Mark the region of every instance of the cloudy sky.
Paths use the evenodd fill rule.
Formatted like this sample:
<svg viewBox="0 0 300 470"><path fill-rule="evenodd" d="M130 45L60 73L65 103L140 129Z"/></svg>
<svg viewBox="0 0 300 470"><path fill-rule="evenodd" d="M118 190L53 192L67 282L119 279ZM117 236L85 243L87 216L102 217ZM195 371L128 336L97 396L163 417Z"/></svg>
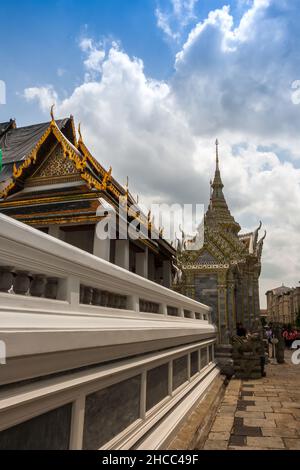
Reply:
<svg viewBox="0 0 300 470"><path fill-rule="evenodd" d="M57 118L73 114L77 123L81 121L84 140L104 166L112 165L114 175L123 183L129 174L131 192L140 194L145 202L192 203L208 203L209 182L214 170L214 141L217 136L220 142L221 167L226 197L232 212L245 231L253 230L261 219L268 233L265 243L261 284L261 302L264 306L264 291L282 284L295 285L300 281L300 56L299 0L138 0L83 1L73 0L45 1L29 0L10 4L1 1L1 29L7 45L0 50L0 78L7 84L7 105L0 105L0 121L15 117L19 126L48 119L50 106L55 101Z"/></svg>

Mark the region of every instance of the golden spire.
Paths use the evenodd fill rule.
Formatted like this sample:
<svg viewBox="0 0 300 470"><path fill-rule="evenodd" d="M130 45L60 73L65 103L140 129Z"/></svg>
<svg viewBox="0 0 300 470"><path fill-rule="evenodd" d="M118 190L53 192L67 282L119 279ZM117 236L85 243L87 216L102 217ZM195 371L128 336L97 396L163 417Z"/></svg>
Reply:
<svg viewBox="0 0 300 470"><path fill-rule="evenodd" d="M205 219L206 224L213 223L217 222L226 225L227 229L229 226L233 232L237 234L241 227L235 221L228 208L223 192L223 188L224 186L221 177L220 169L219 152L219 142L217 139L215 143L216 147L216 164L214 177L213 181L211 185L211 191L210 204L209 204Z"/></svg>
<svg viewBox="0 0 300 470"><path fill-rule="evenodd" d="M219 169L219 151L218 153L219 142L217 138L215 143L216 147L216 168Z"/></svg>
<svg viewBox="0 0 300 470"><path fill-rule="evenodd" d="M212 197L216 196L217 193L218 195L218 196L222 198L225 197L221 193L222 190L224 186L223 185L221 178L220 170L219 165L219 142L217 138L215 143L216 147L216 166L214 178L212 185L213 193L212 192Z"/></svg>

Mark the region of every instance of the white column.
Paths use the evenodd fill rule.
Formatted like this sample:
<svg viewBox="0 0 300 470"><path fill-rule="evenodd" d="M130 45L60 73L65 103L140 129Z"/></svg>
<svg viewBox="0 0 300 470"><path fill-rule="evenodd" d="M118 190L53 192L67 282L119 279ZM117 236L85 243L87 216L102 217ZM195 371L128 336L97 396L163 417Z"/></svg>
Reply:
<svg viewBox="0 0 300 470"><path fill-rule="evenodd" d="M48 229L48 234L58 239L64 240L63 239L64 237L59 225L50 225Z"/></svg>
<svg viewBox="0 0 300 470"><path fill-rule="evenodd" d="M172 277L171 264L170 260L166 260L164 261L163 262L163 285L166 287L170 288L172 284Z"/></svg>
<svg viewBox="0 0 300 470"><path fill-rule="evenodd" d="M116 240L116 249L115 264L125 269L129 270L129 240Z"/></svg>
<svg viewBox="0 0 300 470"><path fill-rule="evenodd" d="M110 238L105 239L101 239L97 237L96 228L95 230L94 237L93 254L98 257L108 261L110 260L110 248L111 244L110 242Z"/></svg>
<svg viewBox="0 0 300 470"><path fill-rule="evenodd" d="M155 281L155 261L153 253L149 253L148 251L148 279L152 281Z"/></svg>
<svg viewBox="0 0 300 470"><path fill-rule="evenodd" d="M136 253L136 274L137 274L143 277L148 278L148 247L146 247L144 252L138 253Z"/></svg>
<svg viewBox="0 0 300 470"><path fill-rule="evenodd" d="M72 414L71 429L70 446L70 450L82 450L83 433L84 425L85 403L85 396L81 395L73 404Z"/></svg>
<svg viewBox="0 0 300 470"><path fill-rule="evenodd" d="M141 376L141 382L140 401L140 417L141 419L145 419L146 413L146 406L147 380L147 373L148 372L144 371Z"/></svg>

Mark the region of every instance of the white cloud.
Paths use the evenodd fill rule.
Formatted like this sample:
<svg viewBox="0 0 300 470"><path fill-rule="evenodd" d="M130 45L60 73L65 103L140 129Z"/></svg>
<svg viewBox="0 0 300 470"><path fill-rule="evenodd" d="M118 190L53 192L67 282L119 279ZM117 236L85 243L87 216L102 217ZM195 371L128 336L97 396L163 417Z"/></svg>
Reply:
<svg viewBox="0 0 300 470"><path fill-rule="evenodd" d="M54 89L52 85L47 85L40 87L31 87L24 90L24 98L28 101L35 99L39 101L41 109L45 112L48 112L52 105L58 101L58 95Z"/></svg>
<svg viewBox="0 0 300 470"><path fill-rule="evenodd" d="M102 43L96 44L92 39L88 38L83 38L80 42L80 46L81 50L85 53L87 57L84 61L84 65L87 71L86 77L86 81L91 80L96 78L97 74L102 73L102 64L105 57L105 52Z"/></svg>
<svg viewBox="0 0 300 470"><path fill-rule="evenodd" d="M180 38L183 30L190 22L190 21L195 19L195 7L199 0L171 0L166 4L164 1L164 9L160 6L157 7L155 12L157 20L157 25L164 33L167 37L173 40L178 41Z"/></svg>
<svg viewBox="0 0 300 470"><path fill-rule="evenodd" d="M207 19L197 24L190 33L186 42L176 56L176 72L173 86L178 92L176 96L179 105L187 111L187 117L196 132L210 134L219 128L235 133L241 138L251 139L262 144L287 145L292 154L298 154L298 131L300 123L299 107L293 105L291 84L299 77L300 70L299 66L298 43L300 39L300 31L296 24L297 13L297 2L292 0L286 4L277 0L262 0L253 2L236 27L228 6L210 13Z"/></svg>
<svg viewBox="0 0 300 470"><path fill-rule="evenodd" d="M228 6L211 12L207 19L196 25L176 59L176 68L173 76L167 83L146 77L141 59L130 57L115 44L101 60L101 72L93 79L78 86L68 98L58 102L57 111L58 117L74 114L82 123L84 138L96 157L107 167L112 163L114 175L125 183L126 175L130 175L130 186L133 192L139 192L145 201L195 203L207 203L209 192L209 182L214 170L214 140L217 135L220 140L221 165L226 197L233 213L245 230L253 229L261 218L269 232L265 245L262 290L278 285L283 281L287 284L294 284L298 281L300 261L300 178L298 140L298 132L300 121L300 107L293 104L291 98L291 84L297 77L299 24L294 20L296 2L281 3L280 15L276 14L277 0L252 2L239 24L235 25ZM25 89L25 99L38 99L43 110L48 110L57 94L53 88L49 87ZM96 48L92 41L88 40L81 47L87 53Z"/></svg>

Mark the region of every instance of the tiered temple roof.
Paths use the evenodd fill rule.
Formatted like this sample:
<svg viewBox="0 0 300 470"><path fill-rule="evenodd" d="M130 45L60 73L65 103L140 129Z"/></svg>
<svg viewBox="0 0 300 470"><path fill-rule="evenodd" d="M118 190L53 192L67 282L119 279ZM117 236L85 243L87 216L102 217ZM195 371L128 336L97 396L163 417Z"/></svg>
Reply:
<svg viewBox="0 0 300 470"><path fill-rule="evenodd" d="M130 206L137 206L137 202L128 189L128 185L122 186L112 175L112 168L105 169L97 159L89 151L83 140L79 126L79 138L77 139L73 116L55 121L52 108L50 122L42 123L18 128L14 119L0 124L0 146L3 156L3 166L0 175L0 210L4 213L29 224L40 228L49 224L66 225L90 224L98 222L97 210L101 204L101 198L118 211L119 201L123 198L127 200L127 210L130 215ZM160 230L153 228L153 221L140 210L138 214L132 214L130 220L136 219L149 230L156 230L159 235L157 240L144 241L154 250L162 252L169 258L175 254L175 249L164 239Z"/></svg>

